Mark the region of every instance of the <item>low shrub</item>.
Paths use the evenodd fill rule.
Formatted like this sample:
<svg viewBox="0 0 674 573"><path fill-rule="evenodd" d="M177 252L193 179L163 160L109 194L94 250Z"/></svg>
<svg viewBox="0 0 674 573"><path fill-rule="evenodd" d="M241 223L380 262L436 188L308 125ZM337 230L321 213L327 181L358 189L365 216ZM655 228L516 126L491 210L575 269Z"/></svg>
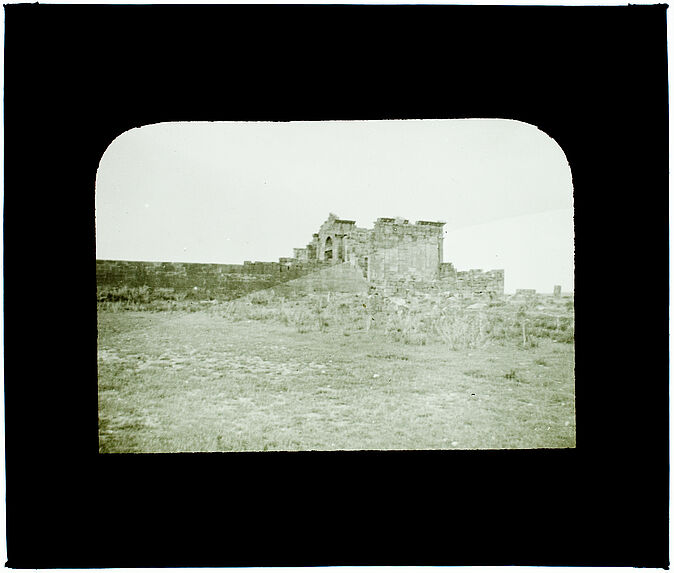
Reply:
<svg viewBox="0 0 674 573"><path fill-rule="evenodd" d="M453 313L443 315L436 320L435 325L436 332L442 340L448 344L453 349L477 348L485 345L489 338L488 334L491 326L487 315L483 313L473 313L466 311L458 311Z"/></svg>
<svg viewBox="0 0 674 573"><path fill-rule="evenodd" d="M256 291L246 297L244 297L253 304L266 306L283 301L283 298L276 298L273 290L269 289L270 290L262 290Z"/></svg>
<svg viewBox="0 0 674 573"><path fill-rule="evenodd" d="M98 287L97 292L97 304L100 309L114 312L128 310L138 311L142 310L155 311L189 310L193 311L202 308L204 304L204 299L208 299L208 293L191 291L177 291L172 288L158 287L154 288L146 285L138 287L130 287L126 286L116 287Z"/></svg>
<svg viewBox="0 0 674 573"><path fill-rule="evenodd" d="M436 342L443 342L453 349L479 348L489 344L515 344L527 348L536 346L539 340L547 338L559 342L574 343L574 320L572 314L565 314L562 308L547 306L547 311L541 311L519 300L494 300L469 308L475 302L468 299L450 299L446 297L416 296L389 299L385 296L341 293L292 293L284 290L282 294L271 289L257 291L227 302L205 300L211 293L205 290L193 291L143 287L100 288L97 294L99 308L112 311L137 310L164 311L209 311L234 321L250 320L275 322L292 328L301 333L328 333L349 335L358 331L378 332L392 340L412 345L423 345Z"/></svg>

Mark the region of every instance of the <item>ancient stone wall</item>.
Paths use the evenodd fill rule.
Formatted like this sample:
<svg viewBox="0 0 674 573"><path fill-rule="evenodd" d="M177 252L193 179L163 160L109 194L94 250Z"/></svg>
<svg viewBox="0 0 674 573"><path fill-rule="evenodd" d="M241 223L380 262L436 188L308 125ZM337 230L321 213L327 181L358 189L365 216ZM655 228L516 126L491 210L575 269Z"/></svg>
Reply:
<svg viewBox="0 0 674 573"><path fill-rule="evenodd" d="M176 292L185 291L200 291L209 296L225 300L238 297L254 291L272 287L318 273L325 269L326 265L319 262L305 263L289 262L286 258L285 262L246 262L242 265L182 263L96 260L96 275L98 288L132 287L173 288ZM334 281L329 285L336 290L341 289ZM351 289L353 285L345 284L343 289ZM319 281L314 281L312 285L319 285Z"/></svg>
<svg viewBox="0 0 674 573"><path fill-rule="evenodd" d="M373 250L373 237L372 230L353 226L347 238L347 260L359 268L366 279L368 278L368 269L370 262L370 256Z"/></svg>
<svg viewBox="0 0 674 573"><path fill-rule="evenodd" d="M376 221L373 231L373 250L370 263L371 272L370 279L375 282L414 278L416 280L434 280L439 278L439 269L442 253L442 223L420 222L411 225L408 220L381 218Z"/></svg>
<svg viewBox="0 0 674 573"><path fill-rule="evenodd" d="M502 270L484 271L472 270L470 271L457 271L454 276L447 276L432 280L420 280L413 278L396 278L379 281L373 285L381 293L388 296L396 295L403 296L410 292L422 292L432 294L452 295L465 297L484 296L502 296L504 292L504 274Z"/></svg>
<svg viewBox="0 0 674 573"><path fill-rule="evenodd" d="M413 224L403 218L378 218L373 229L356 227L355 221L342 219L331 213L307 246L293 249L293 257L281 257L278 262L246 262L242 265L97 260L97 283L99 287L137 287L172 288L176 290L202 290L210 296L226 299L292 282L296 289L312 291L329 290L345 292L361 291L372 286L384 292L403 292L410 289L432 292L447 292L469 296L483 294L502 295L504 291L504 276L502 270L484 272L480 270L457 271L452 264L443 262L443 222L419 221Z"/></svg>
<svg viewBox="0 0 674 573"><path fill-rule="evenodd" d="M499 270L483 271L480 269L457 272L455 291L466 296L479 295L483 294L500 295L504 294L504 270Z"/></svg>

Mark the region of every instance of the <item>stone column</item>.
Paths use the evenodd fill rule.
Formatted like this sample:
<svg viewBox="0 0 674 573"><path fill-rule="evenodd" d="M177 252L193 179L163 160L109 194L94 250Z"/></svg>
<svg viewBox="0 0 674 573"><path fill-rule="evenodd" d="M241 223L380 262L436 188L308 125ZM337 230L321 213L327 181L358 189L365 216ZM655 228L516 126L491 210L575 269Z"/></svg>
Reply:
<svg viewBox="0 0 674 573"><path fill-rule="evenodd" d="M333 245L333 260L335 264L341 263L344 259L343 244L344 239L344 235L340 234L335 234L333 241L334 241Z"/></svg>
<svg viewBox="0 0 674 573"><path fill-rule="evenodd" d="M340 242L339 235L335 234L334 234L332 238L333 251L332 256L332 264L337 264L338 260L339 250L339 246Z"/></svg>

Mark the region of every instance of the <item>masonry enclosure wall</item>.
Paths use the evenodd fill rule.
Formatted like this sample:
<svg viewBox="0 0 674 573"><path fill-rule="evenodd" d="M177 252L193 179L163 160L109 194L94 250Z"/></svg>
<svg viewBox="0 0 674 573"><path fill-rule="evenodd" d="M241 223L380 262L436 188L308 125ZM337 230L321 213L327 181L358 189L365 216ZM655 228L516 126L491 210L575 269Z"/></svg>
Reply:
<svg viewBox="0 0 674 573"><path fill-rule="evenodd" d="M230 299L258 290L284 285L300 292L322 290L358 292L373 288L386 293L402 293L409 289L465 295L486 294L493 296L504 295L504 270L485 271L479 270L457 271L452 264L443 262L443 222L419 221L412 224L403 218L378 218L373 229L356 227L355 221L342 219L331 213L306 246L293 249L293 257L283 257L277 262L257 262L245 261L243 265L96 260L97 285L99 289L107 287L136 287L171 288L177 291L201 291L211 297Z"/></svg>

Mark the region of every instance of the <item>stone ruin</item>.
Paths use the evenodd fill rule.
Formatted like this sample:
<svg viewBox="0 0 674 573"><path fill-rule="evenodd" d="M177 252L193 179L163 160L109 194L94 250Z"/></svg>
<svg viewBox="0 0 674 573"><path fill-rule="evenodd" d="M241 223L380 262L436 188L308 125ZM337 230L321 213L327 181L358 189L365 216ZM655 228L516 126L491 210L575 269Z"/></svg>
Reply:
<svg viewBox="0 0 674 573"><path fill-rule="evenodd" d="M388 290L404 290L409 288L453 291L465 294L485 294L504 295L504 270L496 270L485 272L481 270L457 271L451 263L443 263L444 222L419 220L413 223L403 218L377 218L372 229L358 227L353 220L341 219L332 212L306 247L294 249L294 257L280 259L281 263L291 264L318 261L331 264L348 264L359 269L370 284Z"/></svg>
<svg viewBox="0 0 674 573"><path fill-rule="evenodd" d="M479 270L457 271L452 264L443 262L444 222L430 221L411 222L402 218L378 218L371 229L357 227L355 222L331 214L306 246L294 249L294 257L281 257L278 262L245 261L241 264L217 264L96 260L97 287L137 287L168 288L181 291L205 291L218 298L231 299L257 290L285 286L298 292L307 291L363 292L373 288L384 295L414 291L464 296L485 295L500 296L504 294L504 270L483 271Z"/></svg>

